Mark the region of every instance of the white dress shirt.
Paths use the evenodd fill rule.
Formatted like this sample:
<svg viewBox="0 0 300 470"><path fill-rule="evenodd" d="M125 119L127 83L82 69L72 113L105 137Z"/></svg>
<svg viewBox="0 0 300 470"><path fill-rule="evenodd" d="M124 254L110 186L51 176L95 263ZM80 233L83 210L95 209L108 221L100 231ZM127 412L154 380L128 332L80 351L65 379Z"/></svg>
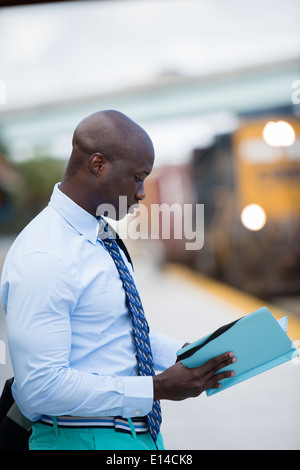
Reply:
<svg viewBox="0 0 300 470"><path fill-rule="evenodd" d="M133 342L131 317L126 307L124 290L113 260L98 239L98 221L59 190L59 183L54 189L49 205L20 233L10 250L4 264L1 281L1 294L6 314L8 343L15 376L13 394L16 402L24 415L32 421L38 420L43 414L55 416L65 415L82 416L120 416L127 417L144 416L151 411L153 399L153 377L137 376L136 350ZM150 336L156 370L163 370L175 363L177 350L182 347L183 342L171 339L162 334L151 332ZM121 250L124 260L132 274L132 267Z"/></svg>

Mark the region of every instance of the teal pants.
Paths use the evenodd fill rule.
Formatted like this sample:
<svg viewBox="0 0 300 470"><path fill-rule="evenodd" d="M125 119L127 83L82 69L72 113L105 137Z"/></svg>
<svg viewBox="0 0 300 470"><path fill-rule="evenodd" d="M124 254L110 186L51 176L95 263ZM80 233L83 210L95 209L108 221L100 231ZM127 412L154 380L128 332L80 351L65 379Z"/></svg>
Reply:
<svg viewBox="0 0 300 470"><path fill-rule="evenodd" d="M35 423L32 428L32 434L29 441L29 449L32 450L158 450L164 450L163 441L161 434L159 434L156 444L154 442L149 433L145 434L136 434L133 428L132 434L118 432L113 429L97 428L65 428L58 426L55 421L52 426L40 423Z"/></svg>

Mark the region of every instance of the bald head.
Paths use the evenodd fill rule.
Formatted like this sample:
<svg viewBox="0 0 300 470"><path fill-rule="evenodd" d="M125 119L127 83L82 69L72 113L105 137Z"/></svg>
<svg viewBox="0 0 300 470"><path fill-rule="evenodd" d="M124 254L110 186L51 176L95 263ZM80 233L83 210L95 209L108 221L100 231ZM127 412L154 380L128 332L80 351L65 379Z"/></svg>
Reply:
<svg viewBox="0 0 300 470"><path fill-rule="evenodd" d="M108 110L95 113L82 120L75 129L72 142L73 146L72 151L65 174L60 185L60 190L88 212L95 215L99 205L108 204L117 210L116 217L121 217L119 209L119 196L126 196L128 203L128 207L137 203L145 198L144 180L151 172L154 160L154 151L152 141L146 132L136 123L120 112L112 110Z"/></svg>
<svg viewBox="0 0 300 470"><path fill-rule="evenodd" d="M106 110L92 114L81 121L77 126L74 132L72 143L73 147L66 174L70 177L74 176L88 157L95 153L99 152L111 161L119 159L129 158L136 148L142 143L144 143L153 148L151 140L147 133L136 123L125 115L115 110Z"/></svg>

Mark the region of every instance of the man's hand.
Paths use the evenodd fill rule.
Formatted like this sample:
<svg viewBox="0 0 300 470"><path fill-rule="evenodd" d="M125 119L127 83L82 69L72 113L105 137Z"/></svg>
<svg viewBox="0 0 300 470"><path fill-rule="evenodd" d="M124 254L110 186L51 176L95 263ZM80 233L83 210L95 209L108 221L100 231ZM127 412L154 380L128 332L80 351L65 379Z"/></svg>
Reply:
<svg viewBox="0 0 300 470"><path fill-rule="evenodd" d="M234 376L234 371L227 371L216 373L221 369L237 361L232 352L227 352L206 362L203 366L195 368L188 368L183 365L181 361L177 362L172 366L156 376L153 377L154 391L154 400L166 399L171 400L183 400L187 398L199 396L204 391L210 388L220 388L220 380Z"/></svg>

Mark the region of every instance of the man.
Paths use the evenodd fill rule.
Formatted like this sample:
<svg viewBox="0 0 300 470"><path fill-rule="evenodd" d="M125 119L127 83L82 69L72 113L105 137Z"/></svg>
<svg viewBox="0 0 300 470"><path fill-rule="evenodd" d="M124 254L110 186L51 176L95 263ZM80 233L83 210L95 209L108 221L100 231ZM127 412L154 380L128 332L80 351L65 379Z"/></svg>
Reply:
<svg viewBox="0 0 300 470"><path fill-rule="evenodd" d="M151 172L154 160L153 144L145 131L122 113L110 110L95 113L80 122L74 132L72 153L62 182L55 186L49 205L23 230L14 243L6 259L1 279L1 293L7 317L7 333L11 357L15 375L13 394L18 407L27 418L35 422L30 440L30 449L162 449L160 399L179 400L198 395L208 388L218 387L223 378L231 376L231 372L216 372L235 361L232 353L226 353L210 361L200 368L188 369L180 362L176 362L176 351L184 345L182 341L172 340L161 334L149 332L135 284L129 256L121 240L113 238L101 216L103 207L112 207L118 220L126 215L119 202L119 196L127 197L126 212L145 197L144 180ZM155 376L154 368L163 372Z"/></svg>

